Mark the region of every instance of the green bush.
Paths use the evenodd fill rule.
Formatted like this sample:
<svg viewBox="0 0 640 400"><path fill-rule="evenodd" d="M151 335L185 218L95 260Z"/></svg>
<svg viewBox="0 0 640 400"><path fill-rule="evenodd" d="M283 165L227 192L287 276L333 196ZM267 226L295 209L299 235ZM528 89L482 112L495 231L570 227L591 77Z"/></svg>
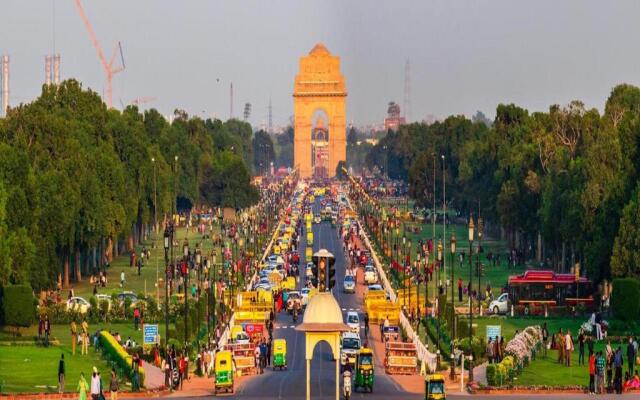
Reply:
<svg viewBox="0 0 640 400"><path fill-rule="evenodd" d="M637 320L640 316L640 281L634 278L620 278L613 281L613 291L611 297L611 308L615 316L621 320L630 321Z"/></svg>
<svg viewBox="0 0 640 400"><path fill-rule="evenodd" d="M35 301L31 287L28 285L9 285L4 287L3 294L3 305L4 323L8 326L16 327L16 333L20 327L29 327L33 322L35 315Z"/></svg>
<svg viewBox="0 0 640 400"><path fill-rule="evenodd" d="M133 377L132 358L108 331L101 331L99 340L105 354L125 372L126 376ZM140 386L144 386L145 376L144 368L140 367L139 370L139 376Z"/></svg>

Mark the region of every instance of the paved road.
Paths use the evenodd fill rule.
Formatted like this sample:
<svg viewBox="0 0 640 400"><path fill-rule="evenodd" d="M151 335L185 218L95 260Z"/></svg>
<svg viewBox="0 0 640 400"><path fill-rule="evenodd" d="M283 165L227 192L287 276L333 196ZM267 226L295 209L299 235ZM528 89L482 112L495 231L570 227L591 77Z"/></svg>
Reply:
<svg viewBox="0 0 640 400"><path fill-rule="evenodd" d="M275 371L267 370L264 375L252 378L238 390L238 396L242 398L263 398L284 399L305 398L305 379L306 375L304 353L304 334L293 329L295 325L288 314L283 313L278 316L273 335L277 338L286 338L288 347L288 371ZM336 229L332 228L329 222L319 224L313 224L314 238L313 248L314 252L321 248L325 248L336 256L336 286L333 293L344 313L351 310L361 311L362 298L355 294L343 294L342 289L342 282L345 272L346 260ZM322 343L315 347L314 357L311 364L311 388L312 398L335 398L335 364L332 360L330 348L326 343ZM392 380L385 376L383 370L377 365L374 393L355 393L353 398L386 398L404 393ZM302 235L299 251L301 255L305 255L306 241L306 235ZM314 212L319 212L319 205L317 201L314 207ZM406 398L416 399L415 395ZM301 273L305 272L302 267ZM300 317L298 323L302 322Z"/></svg>

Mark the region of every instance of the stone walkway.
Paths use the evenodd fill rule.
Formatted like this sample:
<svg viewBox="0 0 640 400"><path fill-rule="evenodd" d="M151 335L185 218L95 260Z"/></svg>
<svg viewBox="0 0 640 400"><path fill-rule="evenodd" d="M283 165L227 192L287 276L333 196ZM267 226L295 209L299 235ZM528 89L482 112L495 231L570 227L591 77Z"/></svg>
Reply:
<svg viewBox="0 0 640 400"><path fill-rule="evenodd" d="M145 382L144 382L146 390L156 390L164 388L164 375L160 368L156 367L148 362L143 360L143 366L145 374Z"/></svg>

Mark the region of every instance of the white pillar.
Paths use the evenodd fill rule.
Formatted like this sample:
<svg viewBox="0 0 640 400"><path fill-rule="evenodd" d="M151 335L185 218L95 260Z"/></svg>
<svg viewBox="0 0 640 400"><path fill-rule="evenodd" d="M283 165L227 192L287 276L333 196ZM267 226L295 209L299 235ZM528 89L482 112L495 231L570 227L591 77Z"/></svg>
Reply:
<svg viewBox="0 0 640 400"><path fill-rule="evenodd" d="M306 398L307 400L311 400L310 391L310 364L311 360L307 358L306 363Z"/></svg>
<svg viewBox="0 0 640 400"><path fill-rule="evenodd" d="M339 387L339 358L341 357L337 356L339 357L334 357L336 361L335 360L335 365L336 389L336 400L339 400L340 396Z"/></svg>
<svg viewBox="0 0 640 400"><path fill-rule="evenodd" d="M461 378L460 385L460 390L462 394L464 391L464 361L465 357L464 352L461 356L461 375L460 373Z"/></svg>

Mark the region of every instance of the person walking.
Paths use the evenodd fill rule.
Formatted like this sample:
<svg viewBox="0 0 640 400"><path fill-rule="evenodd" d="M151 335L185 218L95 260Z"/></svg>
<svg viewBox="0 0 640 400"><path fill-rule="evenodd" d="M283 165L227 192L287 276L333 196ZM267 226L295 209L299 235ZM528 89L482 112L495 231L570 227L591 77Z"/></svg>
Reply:
<svg viewBox="0 0 640 400"><path fill-rule="evenodd" d="M612 352L608 352L607 350L606 363L606 370L607 388L607 392L610 392L609 393L613 391L613 373L614 353Z"/></svg>
<svg viewBox="0 0 640 400"><path fill-rule="evenodd" d="M262 368L261 370L261 366L260 349L258 345L254 350L254 354L256 370L261 374L263 373Z"/></svg>
<svg viewBox="0 0 640 400"><path fill-rule="evenodd" d="M584 365L585 363L584 354L585 340L585 336L583 332L582 327L579 331L578 339L579 347L579 358L578 365Z"/></svg>
<svg viewBox="0 0 640 400"><path fill-rule="evenodd" d="M546 322L544 324L543 322L542 333L542 341L543 347L542 351L543 353L543 357L546 358L547 356L547 347L548 337L549 335Z"/></svg>
<svg viewBox="0 0 640 400"><path fill-rule="evenodd" d="M81 325L82 335L82 345L81 354L84 355L88 354L89 336L88 338L89 326L85 317Z"/></svg>
<svg viewBox="0 0 640 400"><path fill-rule="evenodd" d="M63 393L64 391L65 377L65 367L64 354L61 354L61 357L59 361L58 370L58 387L59 393Z"/></svg>
<svg viewBox="0 0 640 400"><path fill-rule="evenodd" d="M561 327L558 334L557 342L558 348L558 363L562 364L564 361L565 341L565 336L563 332Z"/></svg>
<svg viewBox="0 0 640 400"><path fill-rule="evenodd" d="M132 392L138 392L140 388L139 379L139 366L140 362L139 355L138 353L134 353L132 358L132 362L131 366L132 370Z"/></svg>
<svg viewBox="0 0 640 400"><path fill-rule="evenodd" d="M489 337L486 346L486 354L488 361L489 364L492 364L494 360L494 348L491 337Z"/></svg>
<svg viewBox="0 0 640 400"><path fill-rule="evenodd" d="M112 368L111 373L109 388L110 392L110 396L111 400L117 400L118 396L119 386L119 382L117 374L115 368Z"/></svg>
<svg viewBox="0 0 640 400"><path fill-rule="evenodd" d="M463 297L463 282L461 278L459 278L457 284L458 290L458 294L459 302L462 302L463 300L462 295Z"/></svg>
<svg viewBox="0 0 640 400"><path fill-rule="evenodd" d="M604 394L604 377L606 361L601 351L598 351L596 357L596 394Z"/></svg>
<svg viewBox="0 0 640 400"><path fill-rule="evenodd" d="M87 392L89 388L88 384L84 376L83 372L80 373L80 378L77 387L78 395L78 399L81 400L87 400Z"/></svg>
<svg viewBox="0 0 640 400"><path fill-rule="evenodd" d="M596 358L593 354L589 357L588 361L589 371L589 394L595 394L596 391L595 386L596 364Z"/></svg>
<svg viewBox="0 0 640 400"><path fill-rule="evenodd" d="M124 288L125 282L125 272L123 271L121 271L120 278L120 284L121 288Z"/></svg>
<svg viewBox="0 0 640 400"><path fill-rule="evenodd" d="M184 355L185 354L181 353L179 361L179 386L181 391L183 389L183 385L185 378L185 362Z"/></svg>
<svg viewBox="0 0 640 400"><path fill-rule="evenodd" d="M266 362L267 366L271 366L271 360L272 344L272 340L273 339L269 338L267 343L266 350Z"/></svg>
<svg viewBox="0 0 640 400"><path fill-rule="evenodd" d="M71 337L71 339L72 355L75 356L78 339L77 325L76 324L75 319L73 319L70 325ZM86 393L85 396L86 398Z"/></svg>
<svg viewBox="0 0 640 400"><path fill-rule="evenodd" d="M369 329L369 317L368 312L365 312L364 316L365 332L365 339L368 335Z"/></svg>
<svg viewBox="0 0 640 400"><path fill-rule="evenodd" d="M51 323L50 323L48 315L45 315L44 326L45 348L49 346L49 339L51 327Z"/></svg>
<svg viewBox="0 0 640 400"><path fill-rule="evenodd" d="M100 378L98 374L97 368L94 366L91 380L90 389L91 396L92 400L98 400L100 399L101 387Z"/></svg>
<svg viewBox="0 0 640 400"><path fill-rule="evenodd" d="M617 394L622 394L622 376L623 360L622 349L620 345L615 353L614 358L614 366L615 370L614 381L615 390Z"/></svg>
<svg viewBox="0 0 640 400"><path fill-rule="evenodd" d="M137 331L139 330L140 318L140 309L136 306L133 313L134 321L134 330Z"/></svg>
<svg viewBox="0 0 640 400"><path fill-rule="evenodd" d="M571 356L574 349L574 347L572 338L570 330L567 330L567 332L565 338L565 354L564 352L565 360L565 365L570 368L571 362Z"/></svg>
<svg viewBox="0 0 640 400"><path fill-rule="evenodd" d="M626 351L628 364L629 377L633 377L634 373L634 367L636 356L636 350L633 343L633 337L629 336L627 347Z"/></svg>

